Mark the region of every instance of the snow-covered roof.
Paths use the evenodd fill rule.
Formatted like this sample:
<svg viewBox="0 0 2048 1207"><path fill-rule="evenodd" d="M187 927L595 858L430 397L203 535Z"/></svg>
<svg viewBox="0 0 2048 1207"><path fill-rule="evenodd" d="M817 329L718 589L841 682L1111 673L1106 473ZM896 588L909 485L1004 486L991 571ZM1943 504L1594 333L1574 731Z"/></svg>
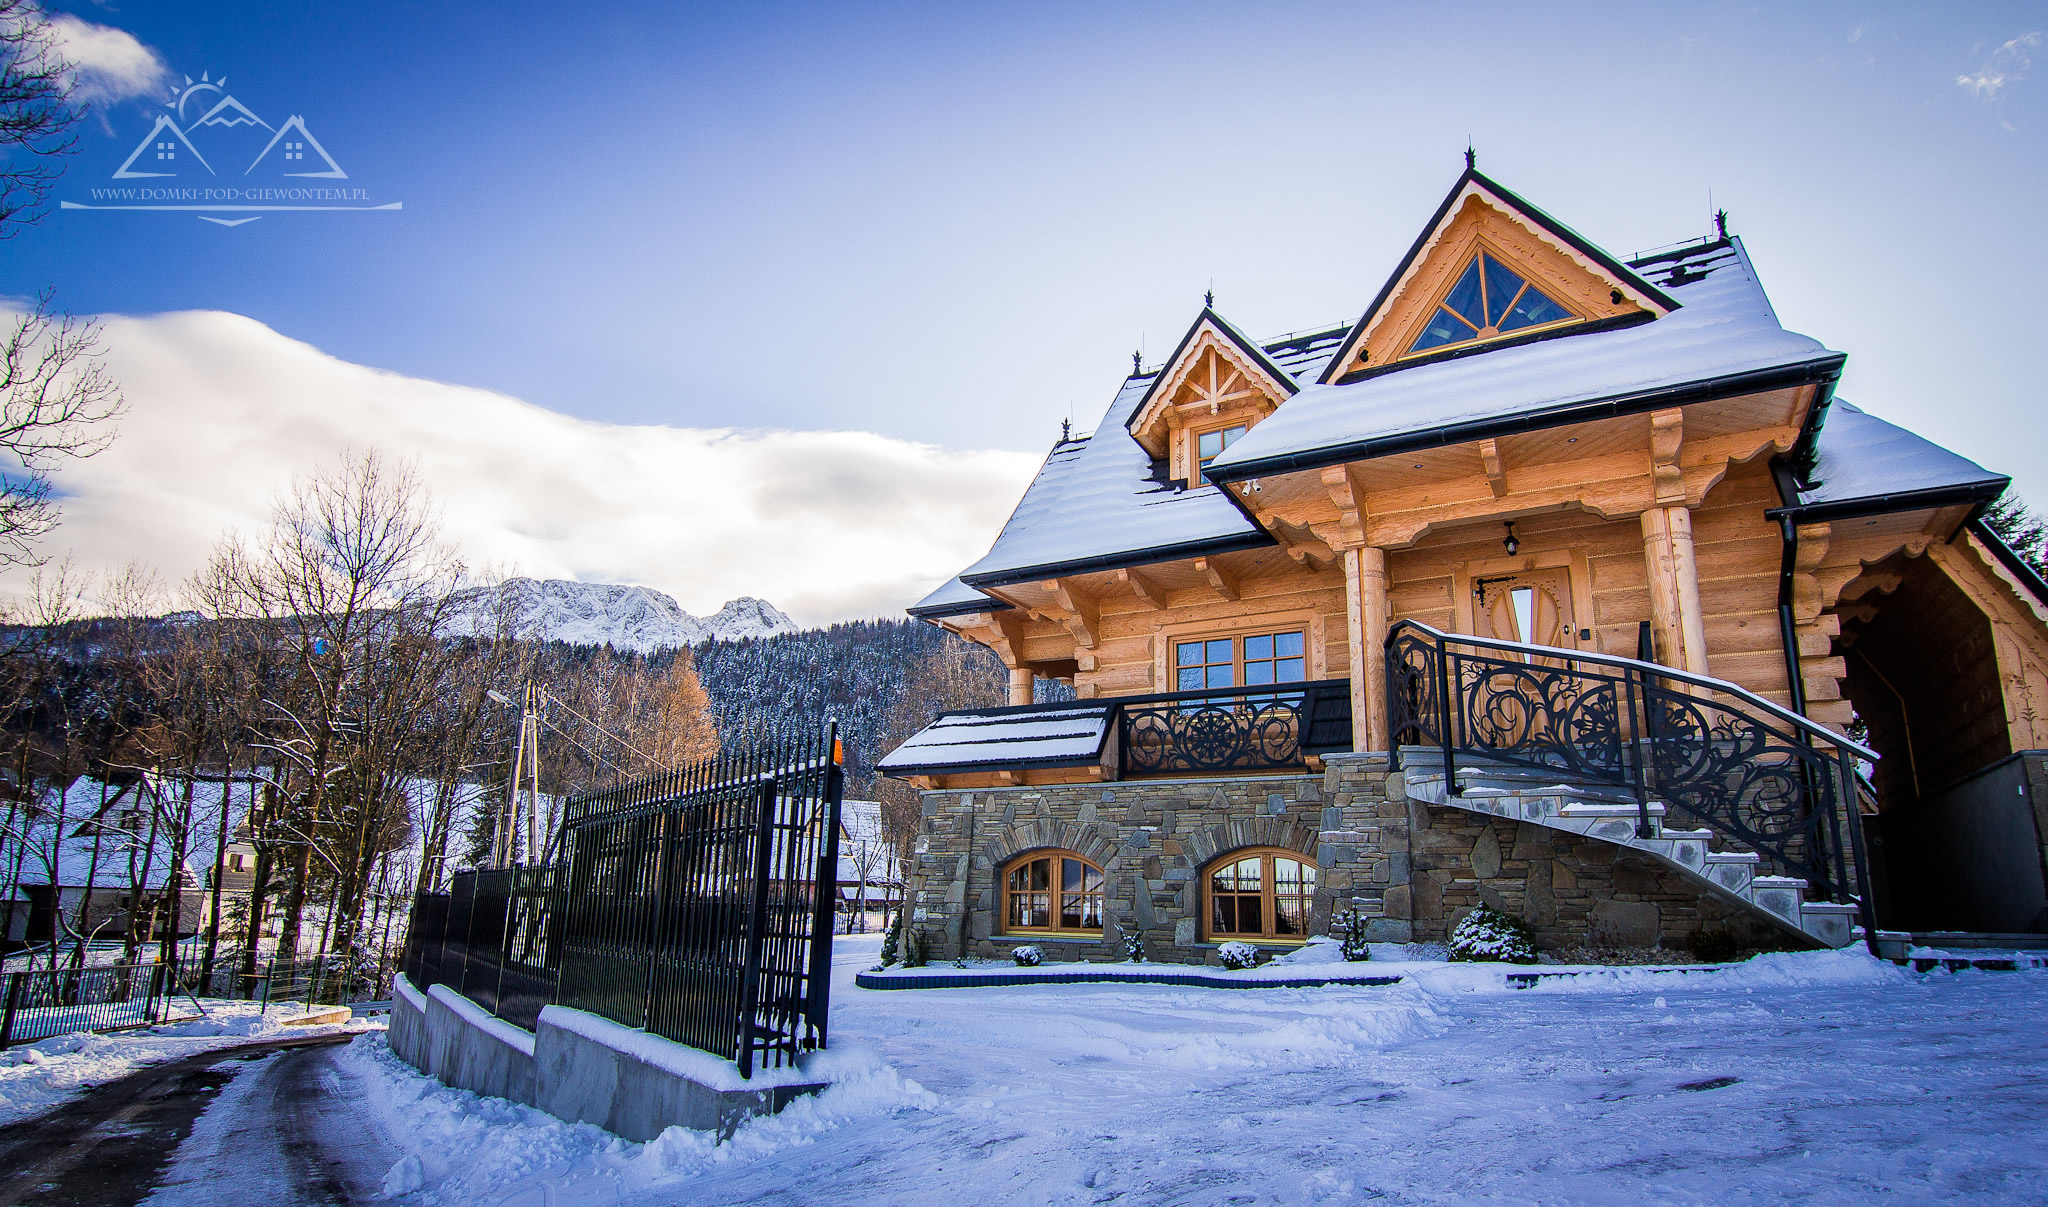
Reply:
<svg viewBox="0 0 2048 1207"><path fill-rule="evenodd" d="M1969 494L1987 499L1996 497L2010 480L1918 435L1837 399L1831 406L1818 438L1811 488L1797 491L1797 507L1853 508L1857 504L1881 505L1880 510L1901 509L1932 495Z"/></svg>
<svg viewBox="0 0 2048 1207"><path fill-rule="evenodd" d="M1077 441L1069 462L1056 453L1021 505L988 554L961 573L960 579L972 586L998 585L1142 560L1164 560L1269 544L1270 540L1218 487L1207 485L1190 489L1170 480L1124 426L1157 374L1150 373L1127 378L1093 435Z"/></svg>
<svg viewBox="0 0 2048 1207"><path fill-rule="evenodd" d="M956 772L997 765L1004 768L1087 764L1099 759L1108 733L1114 703L1090 701L1051 708L1002 709L946 713L877 763L877 771L896 776L937 772Z"/></svg>
<svg viewBox="0 0 2048 1207"><path fill-rule="evenodd" d="M1624 328L1571 334L1506 348L1476 348L1472 355L1388 371L1348 384L1307 387L1224 451L1207 470L1217 480L1235 480L1477 438L1488 424L1510 419L1560 422L1692 401L1681 391L1713 382L1701 398L1817 380L1838 371L1842 357L1811 338L1783 329L1737 239L1702 244L1690 253L1633 262L1681 304L1672 314Z"/></svg>
<svg viewBox="0 0 2048 1207"><path fill-rule="evenodd" d="M1027 580L1051 570L1072 571L1078 563L1093 561L1122 565L1146 558L1156 560L1265 545L1269 540L1213 485L1188 490L1168 480L1125 427L1158 375L1158 371L1131 375L1122 385L1094 434L1079 436L1057 443L986 556L909 608L910 615L931 618L1009 607L967 584L970 579L987 586ZM1268 359L1300 385L1312 383L1335 353L1349 327L1340 325L1287 335L1259 345Z"/></svg>

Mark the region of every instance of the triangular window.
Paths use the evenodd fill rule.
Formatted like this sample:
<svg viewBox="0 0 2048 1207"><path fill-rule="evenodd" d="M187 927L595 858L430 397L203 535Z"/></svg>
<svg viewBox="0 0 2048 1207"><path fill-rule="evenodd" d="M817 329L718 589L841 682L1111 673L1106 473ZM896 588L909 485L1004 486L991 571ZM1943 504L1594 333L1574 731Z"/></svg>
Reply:
<svg viewBox="0 0 2048 1207"><path fill-rule="evenodd" d="M1412 354L1572 318L1572 313L1493 257L1478 253L1408 351Z"/></svg>

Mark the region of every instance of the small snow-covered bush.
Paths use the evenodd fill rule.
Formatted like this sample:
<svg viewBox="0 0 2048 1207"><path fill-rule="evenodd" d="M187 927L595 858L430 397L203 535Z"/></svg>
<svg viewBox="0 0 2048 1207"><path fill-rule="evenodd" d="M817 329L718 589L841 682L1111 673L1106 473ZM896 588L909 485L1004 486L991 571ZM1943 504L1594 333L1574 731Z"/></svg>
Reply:
<svg viewBox="0 0 2048 1207"><path fill-rule="evenodd" d="M1367 920L1363 912L1348 909L1332 918L1331 937L1339 941L1345 961L1361 962L1371 960L1371 955L1366 935Z"/></svg>
<svg viewBox="0 0 2048 1207"><path fill-rule="evenodd" d="M901 937L905 928L906 916L905 912L900 906L896 913L893 925L887 930L880 952L881 967L887 968L898 960Z"/></svg>
<svg viewBox="0 0 2048 1207"><path fill-rule="evenodd" d="M1255 968L1259 961L1259 953L1257 948L1251 944L1237 941L1223 943L1218 950L1219 961L1225 968L1236 970Z"/></svg>
<svg viewBox="0 0 2048 1207"><path fill-rule="evenodd" d="M929 958L929 940L922 929L910 928L906 931L904 966L908 968L918 968L927 966Z"/></svg>
<svg viewBox="0 0 2048 1207"><path fill-rule="evenodd" d="M1146 961L1141 932L1134 929L1123 929L1121 933L1121 940L1128 962L1141 963Z"/></svg>
<svg viewBox="0 0 2048 1207"><path fill-rule="evenodd" d="M1465 917L1452 932L1449 942L1449 960L1455 961L1533 964L1537 962L1534 934L1522 920L1482 904Z"/></svg>
<svg viewBox="0 0 2048 1207"><path fill-rule="evenodd" d="M1041 964L1043 959L1043 951L1035 945L1025 945L1013 948L1010 954L1017 965L1024 967L1035 967Z"/></svg>

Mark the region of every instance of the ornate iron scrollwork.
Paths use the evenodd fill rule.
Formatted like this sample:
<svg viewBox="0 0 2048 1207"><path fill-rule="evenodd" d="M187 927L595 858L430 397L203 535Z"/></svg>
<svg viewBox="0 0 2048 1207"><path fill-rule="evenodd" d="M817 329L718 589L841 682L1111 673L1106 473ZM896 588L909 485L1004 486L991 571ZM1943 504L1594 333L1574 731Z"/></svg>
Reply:
<svg viewBox="0 0 2048 1207"><path fill-rule="evenodd" d="M1761 855L1778 872L1804 878L1821 895L1842 901L1864 873L1852 864L1846 810L1855 806L1841 784L1855 772L1838 739L1819 727L1746 700L1738 688L1627 660L1487 640L1455 638L1403 621L1387 643L1387 690L1391 733L1396 744L1440 748L1449 766L1459 755L1549 771L1582 785L1630 789L1641 803L1653 795L1671 809Z"/></svg>
<svg viewBox="0 0 2048 1207"><path fill-rule="evenodd" d="M1281 769L1302 767L1304 760L1303 737L1308 721L1309 685L1222 692L1211 691L1127 702L1118 710L1124 769L1127 773Z"/></svg>

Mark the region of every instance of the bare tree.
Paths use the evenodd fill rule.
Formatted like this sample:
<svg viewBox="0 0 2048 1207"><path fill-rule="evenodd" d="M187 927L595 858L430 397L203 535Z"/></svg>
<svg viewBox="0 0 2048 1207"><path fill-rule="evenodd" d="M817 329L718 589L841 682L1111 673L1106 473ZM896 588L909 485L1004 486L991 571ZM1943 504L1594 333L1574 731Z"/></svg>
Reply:
<svg viewBox="0 0 2048 1207"><path fill-rule="evenodd" d="M61 174L64 158L76 150L78 125L84 115L84 106L75 102L73 65L63 58L56 33L37 0L0 0L0 240L12 236L21 226L37 222L46 212L48 193Z"/></svg>
<svg viewBox="0 0 2048 1207"><path fill-rule="evenodd" d="M52 476L59 461L88 458L103 450L116 435L112 423L124 409L123 395L103 364L100 323L53 311L47 290L31 310L16 317L0 345L0 453L15 463L0 475L0 565L33 562L33 543L57 525L58 509L52 494Z"/></svg>

